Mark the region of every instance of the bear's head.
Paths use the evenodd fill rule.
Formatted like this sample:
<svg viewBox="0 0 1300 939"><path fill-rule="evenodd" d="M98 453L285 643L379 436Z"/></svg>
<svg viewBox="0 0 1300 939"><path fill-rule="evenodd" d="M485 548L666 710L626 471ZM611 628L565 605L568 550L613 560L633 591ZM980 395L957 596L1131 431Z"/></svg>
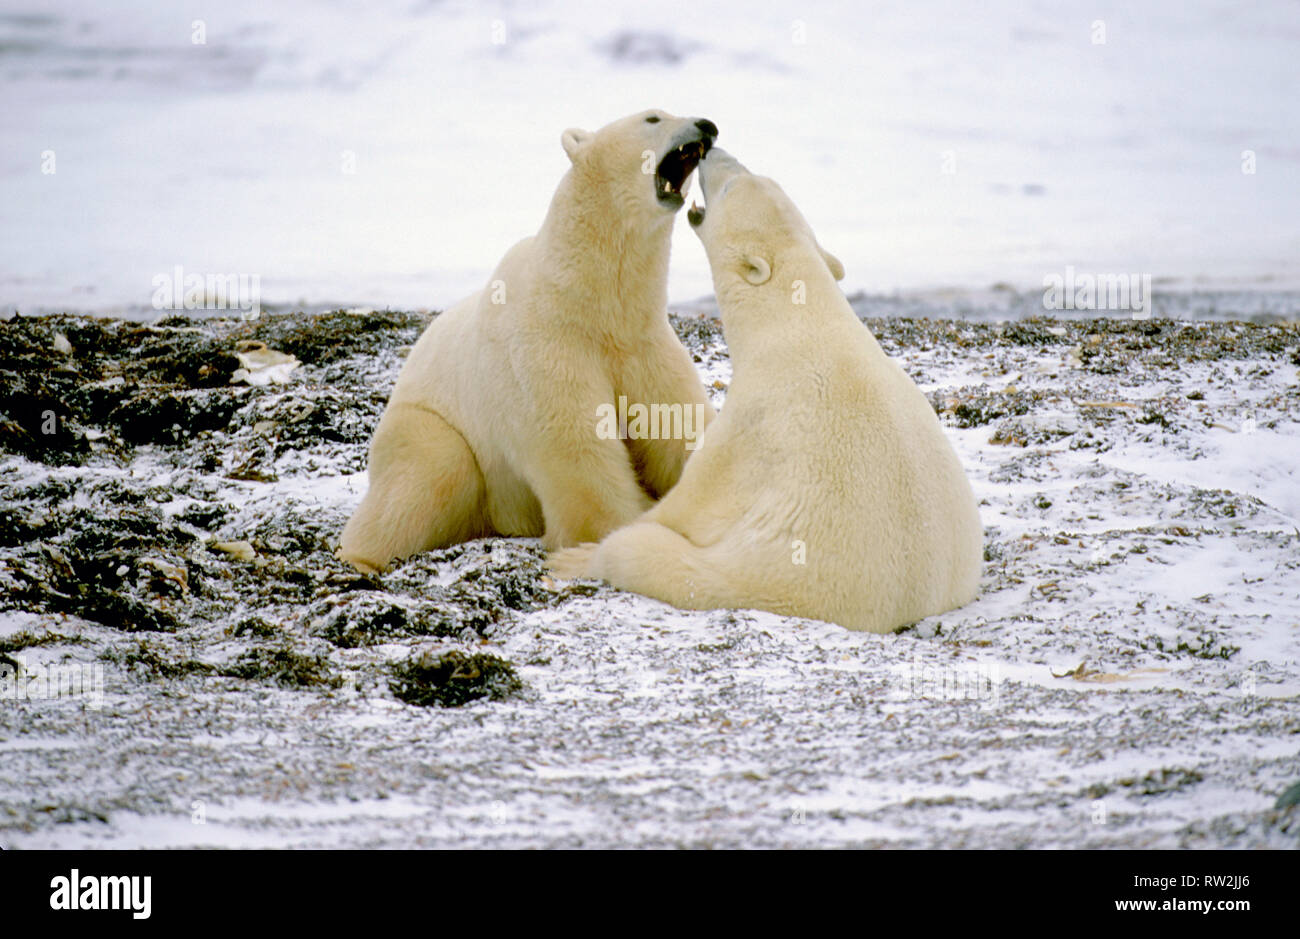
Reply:
<svg viewBox="0 0 1300 939"><path fill-rule="evenodd" d="M786 291L791 283L830 276L837 282L845 276L841 262L821 247L807 222L779 185L769 178L754 175L726 151L713 147L699 167L705 207L694 204L688 212L688 221L705 246L719 297L744 289L771 287Z"/></svg>
<svg viewBox="0 0 1300 939"><path fill-rule="evenodd" d="M708 119L674 116L660 110L648 110L613 122L594 132L573 128L563 131L561 143L573 165L575 174L583 184L606 190L625 214L645 208L669 217L682 207L690 175L711 147L718 134L718 128Z"/></svg>

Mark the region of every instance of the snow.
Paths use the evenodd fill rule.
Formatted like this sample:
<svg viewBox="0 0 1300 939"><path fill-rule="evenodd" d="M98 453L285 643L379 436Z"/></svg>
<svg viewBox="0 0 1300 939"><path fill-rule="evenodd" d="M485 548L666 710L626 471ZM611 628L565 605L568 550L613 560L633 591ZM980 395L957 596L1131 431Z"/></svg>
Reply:
<svg viewBox="0 0 1300 939"><path fill-rule="evenodd" d="M223 630L250 611L276 622L305 649L322 647L347 682L335 692L292 691L207 677L156 684L109 665L103 711L89 712L77 698L21 704L5 738L0 808L19 823L0 835L6 847L500 846L1275 847L1294 842L1270 806L1300 771L1294 742L1300 696L1300 538L1285 478L1300 451L1294 366L1250 355L1161 366L1140 349L1125 367L1075 367L1069 345L1087 334L1050 327L1062 346L933 341L902 343L885 323L886 345L937 400L984 390L1036 392L1040 404L1012 420L1033 427L1072 422L1069 434L1023 445L993 443L997 419L964 429L944 410L945 427L979 495L989 555L978 600L890 637L853 633L828 624L751 611L687 612L611 589L518 613L477 642L517 664L524 692L455 709L409 707L387 694L382 668L422 649L456 648L457 639L417 637L350 649L321 644L301 608L247 596L208 628L148 640L157 648L219 661L246 645ZM213 537L241 538L273 516L289 528L308 517L336 531L365 485L360 475L329 471L351 461L350 446L276 461L277 482L209 481L210 494L234 507ZM400 604L452 583L486 560L508 568L535 563L526 540L500 539L473 556L407 563L385 578L385 595ZM73 661L123 640L95 624L15 612L0 614L0 636L51 624L82 643L25 650L35 662ZM194 473L161 450L142 446L127 468L90 464L57 472L93 481L99 473L140 487L182 486ZM693 345L720 401L731 376L725 343L703 336ZM322 370L306 365L269 400L325 394ZM382 368L390 384L399 362L384 352L360 369ZM1258 423L1251 433L1232 428L1247 407ZM8 459L8 483L30 472L22 460ZM1085 405L1099 400L1141 405L1099 412ZM258 562L282 563L268 542ZM1166 422L1139 420L1157 404Z"/></svg>

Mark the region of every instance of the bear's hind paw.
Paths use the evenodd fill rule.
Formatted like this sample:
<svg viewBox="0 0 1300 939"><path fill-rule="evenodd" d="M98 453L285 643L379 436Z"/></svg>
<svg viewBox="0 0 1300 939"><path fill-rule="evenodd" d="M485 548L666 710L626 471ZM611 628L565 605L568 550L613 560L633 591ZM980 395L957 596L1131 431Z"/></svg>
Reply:
<svg viewBox="0 0 1300 939"><path fill-rule="evenodd" d="M565 580L585 578L599 579L592 569L595 552L599 545L593 541L572 547L560 550L549 555L545 564L546 570L556 578Z"/></svg>

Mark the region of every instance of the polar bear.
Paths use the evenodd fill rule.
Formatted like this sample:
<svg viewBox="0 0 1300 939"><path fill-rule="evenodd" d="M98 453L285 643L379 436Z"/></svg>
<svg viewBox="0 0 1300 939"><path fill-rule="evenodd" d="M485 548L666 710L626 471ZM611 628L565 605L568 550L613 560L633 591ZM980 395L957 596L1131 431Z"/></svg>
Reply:
<svg viewBox="0 0 1300 939"><path fill-rule="evenodd" d="M734 374L724 405L673 490L642 517L596 544L554 553L548 565L559 577L590 577L688 609L754 608L837 623L850 629L882 633L969 602L976 595L982 558L982 528L971 486L928 401L854 313L836 283L844 275L841 263L821 248L804 218L774 181L753 175L727 153L714 147L699 167L706 207L692 206L687 217L707 250Z"/></svg>
<svg viewBox="0 0 1300 939"><path fill-rule="evenodd" d="M539 232L511 247L482 290L442 313L426 328L404 364L371 443L368 468L369 489L342 533L339 555L364 572L374 572L414 553L488 535L541 536L550 549L598 539L634 519L676 483L694 443L681 433L667 439L630 439L598 432L599 415L615 403L688 407L705 427L714 413L693 362L666 318L667 277L672 227L693 170L719 133L713 122L650 110L614 122L596 132L567 129L560 139L571 165L561 180Z"/></svg>

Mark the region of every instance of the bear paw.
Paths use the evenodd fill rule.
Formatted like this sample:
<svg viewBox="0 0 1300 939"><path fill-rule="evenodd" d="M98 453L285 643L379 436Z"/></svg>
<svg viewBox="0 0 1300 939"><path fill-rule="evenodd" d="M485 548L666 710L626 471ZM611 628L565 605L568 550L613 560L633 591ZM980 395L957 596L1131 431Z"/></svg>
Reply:
<svg viewBox="0 0 1300 939"><path fill-rule="evenodd" d="M340 546L335 553L336 558L350 564L359 572L364 575L373 577L383 574L386 570L386 565L377 565L361 558L347 553Z"/></svg>
<svg viewBox="0 0 1300 939"><path fill-rule="evenodd" d="M585 578L598 579L593 570L594 555L599 545L593 541L551 553L546 562L546 568L549 573L560 579L574 579Z"/></svg>

